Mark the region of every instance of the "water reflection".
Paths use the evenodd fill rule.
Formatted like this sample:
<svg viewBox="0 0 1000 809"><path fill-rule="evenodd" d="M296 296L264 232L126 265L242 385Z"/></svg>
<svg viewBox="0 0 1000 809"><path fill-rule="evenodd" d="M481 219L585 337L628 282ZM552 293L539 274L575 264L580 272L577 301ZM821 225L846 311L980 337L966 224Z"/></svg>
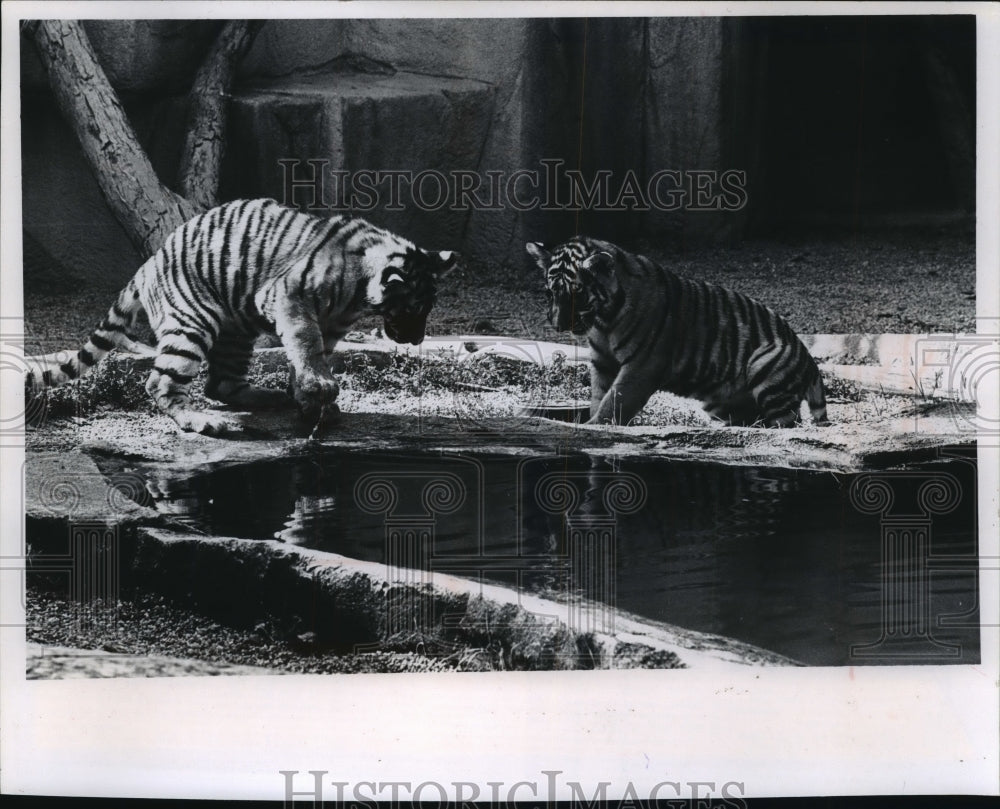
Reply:
<svg viewBox="0 0 1000 809"><path fill-rule="evenodd" d="M150 485L160 510L211 534L276 539L392 566L412 566L505 584L571 601L582 596L661 621L738 638L810 663L832 665L881 661L853 659L851 647L877 640L882 625L883 565L880 520L851 503L852 476L816 472L747 468L647 459L614 461L580 455L542 457L417 455L339 453L222 470L183 481L158 481ZM952 562L931 571L928 596L937 634L963 644L963 662L978 660L974 458L945 465L959 482L961 501L954 511L934 518L932 554ZM897 481L900 503L916 497L905 482ZM419 549L405 537L423 537Z"/></svg>

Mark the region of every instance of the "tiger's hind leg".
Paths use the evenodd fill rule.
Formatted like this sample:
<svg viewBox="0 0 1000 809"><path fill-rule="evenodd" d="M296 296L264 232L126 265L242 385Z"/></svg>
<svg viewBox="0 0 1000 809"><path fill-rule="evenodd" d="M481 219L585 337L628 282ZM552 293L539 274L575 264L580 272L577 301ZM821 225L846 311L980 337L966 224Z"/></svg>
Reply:
<svg viewBox="0 0 1000 809"><path fill-rule="evenodd" d="M213 344L212 336L202 331L173 324L165 324L160 330L156 356L152 370L146 382L146 389L160 410L171 417L182 430L210 435L218 435L239 430L239 426L232 423L222 415L194 410L190 405L190 387Z"/></svg>
<svg viewBox="0 0 1000 809"><path fill-rule="evenodd" d="M764 420L764 427L780 428L796 426L801 423L801 414L794 410L782 412L768 417Z"/></svg>
<svg viewBox="0 0 1000 809"><path fill-rule="evenodd" d="M703 407L711 416L731 426L752 426L760 421L760 411L756 401L750 391L746 390L723 399L714 399L706 402Z"/></svg>
<svg viewBox="0 0 1000 809"><path fill-rule="evenodd" d="M206 396L235 407L253 410L285 407L291 403L287 395L282 391L251 386L247 380L247 374L253 350L253 336L232 330L224 330L216 340L208 356L209 370L205 390Z"/></svg>
<svg viewBox="0 0 1000 809"><path fill-rule="evenodd" d="M796 425L801 422L800 405L803 398L797 386L791 379L794 350L790 344L764 346L756 351L748 363L747 378L749 387L758 408L760 425L768 427L788 427Z"/></svg>

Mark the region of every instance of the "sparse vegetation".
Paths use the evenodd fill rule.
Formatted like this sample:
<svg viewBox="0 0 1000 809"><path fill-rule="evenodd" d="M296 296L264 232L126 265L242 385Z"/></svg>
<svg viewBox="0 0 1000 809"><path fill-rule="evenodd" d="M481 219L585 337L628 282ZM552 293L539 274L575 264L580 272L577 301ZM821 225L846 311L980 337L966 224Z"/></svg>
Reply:
<svg viewBox="0 0 1000 809"><path fill-rule="evenodd" d="M944 373L943 369L936 371L933 380L928 387L924 382L915 372L911 367L910 374L914 381L914 386L917 393L921 400L926 401L932 400L942 384Z"/></svg>
<svg viewBox="0 0 1000 809"><path fill-rule="evenodd" d="M824 378L824 385L827 402L861 402L865 397L866 393L857 382L827 374Z"/></svg>
<svg viewBox="0 0 1000 809"><path fill-rule="evenodd" d="M479 415L509 414L526 402L587 400L589 396L589 370L586 364L568 362L559 354L552 364L544 366L520 361L496 354L422 357L399 353L380 354L357 352L343 354L343 373L339 374L343 398L353 401L360 397L373 397L381 401L441 397L460 403L459 410L483 409L482 398L488 394L497 407L489 406ZM144 387L150 363L118 355L103 361L86 377L70 384L34 393L26 390L29 412L37 414L33 421L47 420L89 416L108 408L154 413L155 408ZM283 367L256 363L250 374L251 384L282 391L287 387L288 375ZM196 403L204 401L204 370L192 386L192 396ZM455 415L444 408L441 415Z"/></svg>
<svg viewBox="0 0 1000 809"><path fill-rule="evenodd" d="M586 363L572 362L559 353L552 363L544 366L498 354L481 353L426 355L347 350L339 355L340 404L345 410L412 414L469 420L518 416L525 406L545 404L579 404L589 402L589 368ZM104 360L89 376L66 386L42 391L29 400L28 421L31 427L52 420L95 416L105 411L122 410L151 415L157 411L143 388L150 361L121 355ZM857 382L826 374L824 380L833 423L860 423L924 414L957 404L934 396L940 384L937 379L930 388L918 386L917 396L869 390ZM724 427L705 413L699 403L663 392L656 393L629 425L633 427ZM250 381L257 386L280 390L287 388L288 373L283 364L259 358L251 368ZM203 395L204 371L192 386L192 395L199 407L211 404Z"/></svg>
<svg viewBox="0 0 1000 809"><path fill-rule="evenodd" d="M454 392L515 389L544 392L549 399L584 399L589 397L589 370L586 364L567 362L564 355L557 355L553 364L544 366L520 361L496 354L479 355L469 354L459 358L449 355L434 357L416 357L400 353L381 357L370 354L358 353L348 359L342 382L342 388L363 392L401 392L418 395L425 391Z"/></svg>
<svg viewBox="0 0 1000 809"><path fill-rule="evenodd" d="M163 597L139 592L110 606L95 601L86 605L92 620L81 620L81 605L33 588L27 603L28 642L137 655L159 655L271 668L291 673L385 673L431 671L490 671L504 668L504 653L498 646L479 648L426 643L418 636L392 638L378 649L368 652L336 650L324 647L308 632L290 630L276 619L262 621L252 628L229 627L174 603Z"/></svg>
<svg viewBox="0 0 1000 809"><path fill-rule="evenodd" d="M25 398L29 424L44 419L69 418L90 415L104 408L132 410L152 413L155 409L144 385L150 362L123 357L112 360L100 363L90 374L71 384L34 391L26 387Z"/></svg>

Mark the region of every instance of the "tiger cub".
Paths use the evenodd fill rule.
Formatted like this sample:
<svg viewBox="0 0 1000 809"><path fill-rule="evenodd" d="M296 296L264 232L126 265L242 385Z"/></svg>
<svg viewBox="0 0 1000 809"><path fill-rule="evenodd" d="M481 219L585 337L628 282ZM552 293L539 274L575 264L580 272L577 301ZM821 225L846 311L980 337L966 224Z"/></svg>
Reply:
<svg viewBox="0 0 1000 809"><path fill-rule="evenodd" d="M527 251L546 275L550 322L557 330L588 335L591 354L591 423L628 424L657 389L700 400L709 414L730 424L785 427L799 422L801 401L807 400L814 424L828 424L823 383L815 361L787 323L769 308L739 293L715 285L682 278L642 256L631 255L613 244L579 236L548 252L540 243L527 243Z"/></svg>
<svg viewBox="0 0 1000 809"><path fill-rule="evenodd" d="M364 314L381 313L386 334L396 342L418 344L424 339L426 318L435 300L437 281L456 265L457 255L450 252L426 252L405 239L350 216L320 217L288 209L269 199L231 201L192 218L169 235L161 248L142 265L77 354L62 364L51 360L28 375L28 387L55 386L84 375L114 346L156 356L145 387L161 411L171 416L183 430L216 435L239 428L220 414L192 410L189 389L203 362L209 363L205 395L236 407L253 409L279 406L289 401L285 392L251 387L246 378L255 338L263 332L277 333L288 355L291 382L288 388L305 416L314 417L335 410L339 388L330 368L331 352L353 323ZM143 310L156 337L156 348L136 343L129 334Z"/></svg>

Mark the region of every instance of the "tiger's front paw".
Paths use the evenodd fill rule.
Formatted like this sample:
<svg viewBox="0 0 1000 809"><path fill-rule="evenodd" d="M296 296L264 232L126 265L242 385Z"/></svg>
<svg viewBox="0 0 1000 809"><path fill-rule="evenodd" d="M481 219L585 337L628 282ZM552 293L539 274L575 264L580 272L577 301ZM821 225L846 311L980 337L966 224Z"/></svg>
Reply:
<svg viewBox="0 0 1000 809"><path fill-rule="evenodd" d="M303 416L309 418L318 418L325 407L334 403L339 393L339 384L332 378L313 373L304 373L296 376L294 387L294 398Z"/></svg>
<svg viewBox="0 0 1000 809"><path fill-rule="evenodd" d="M190 410L186 410L170 414L183 431L199 433L208 436L220 436L242 432L242 425L229 420L217 414Z"/></svg>

